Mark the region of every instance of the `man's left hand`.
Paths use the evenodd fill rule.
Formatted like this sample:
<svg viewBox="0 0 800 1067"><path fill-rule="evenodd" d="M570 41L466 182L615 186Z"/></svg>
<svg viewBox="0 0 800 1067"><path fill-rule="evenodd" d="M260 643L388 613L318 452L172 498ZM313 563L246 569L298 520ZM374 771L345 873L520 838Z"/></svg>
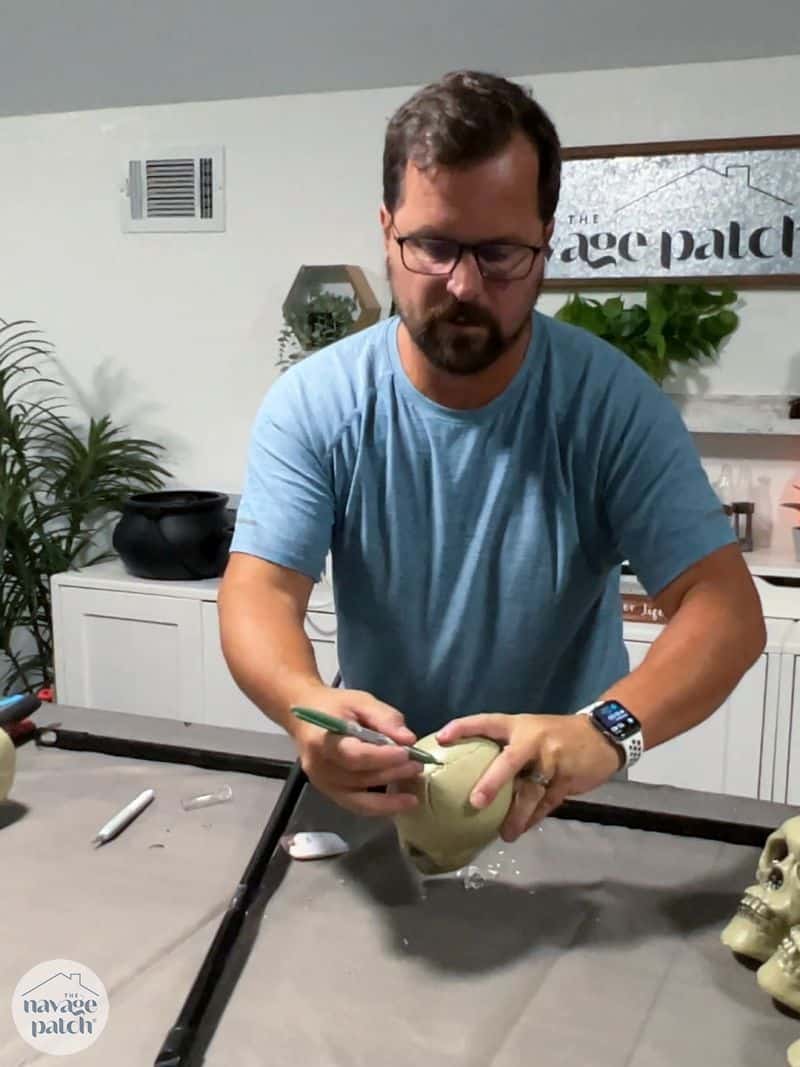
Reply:
<svg viewBox="0 0 800 1067"><path fill-rule="evenodd" d="M442 745L470 737L482 736L494 739L503 749L475 786L469 800L477 809L488 806L505 783L515 778L514 799L500 831L501 837L509 843L541 821L568 797L586 792L606 782L620 768L620 757L612 744L604 738L586 716L485 713L452 720L435 735ZM546 781L547 785L536 783L536 776Z"/></svg>

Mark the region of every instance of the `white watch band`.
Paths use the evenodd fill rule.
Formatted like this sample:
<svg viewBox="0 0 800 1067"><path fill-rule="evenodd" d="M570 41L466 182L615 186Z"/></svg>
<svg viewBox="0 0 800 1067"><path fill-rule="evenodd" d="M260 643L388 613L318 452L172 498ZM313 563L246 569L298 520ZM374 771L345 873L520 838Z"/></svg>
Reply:
<svg viewBox="0 0 800 1067"><path fill-rule="evenodd" d="M626 739L613 737L609 732L600 728L592 716L593 710L608 701L599 700L578 710L576 714L589 716L597 729L613 744L623 753L623 760L622 769L632 766L640 759L644 752L643 736L641 730Z"/></svg>

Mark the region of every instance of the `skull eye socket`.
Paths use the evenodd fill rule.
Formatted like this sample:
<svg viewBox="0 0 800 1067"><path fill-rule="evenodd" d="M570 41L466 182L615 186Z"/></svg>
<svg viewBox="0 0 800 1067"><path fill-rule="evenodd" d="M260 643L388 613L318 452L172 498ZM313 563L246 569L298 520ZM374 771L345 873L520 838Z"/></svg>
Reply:
<svg viewBox="0 0 800 1067"><path fill-rule="evenodd" d="M785 838L780 838L768 843L764 851L763 860L763 865L768 868L783 861L788 856L789 850Z"/></svg>
<svg viewBox="0 0 800 1067"><path fill-rule="evenodd" d="M778 865L787 857L789 851L785 838L776 838L766 843L758 869L758 881L763 885L773 889L780 888L783 883L783 874Z"/></svg>
<svg viewBox="0 0 800 1067"><path fill-rule="evenodd" d="M768 847L766 857L767 863L780 862L786 858L788 854L788 847L785 839L774 840Z"/></svg>

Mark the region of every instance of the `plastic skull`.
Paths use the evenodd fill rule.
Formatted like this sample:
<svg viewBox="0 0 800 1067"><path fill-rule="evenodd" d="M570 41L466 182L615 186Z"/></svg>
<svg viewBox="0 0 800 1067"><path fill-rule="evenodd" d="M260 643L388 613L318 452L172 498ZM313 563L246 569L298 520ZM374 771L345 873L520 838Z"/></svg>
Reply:
<svg viewBox="0 0 800 1067"><path fill-rule="evenodd" d="M800 1011L800 926L793 926L782 940L773 954L758 970L756 975L758 984L761 988L776 1000L787 1006L796 1012Z"/></svg>
<svg viewBox="0 0 800 1067"><path fill-rule="evenodd" d="M494 741L484 738L465 739L446 746L440 746L432 734L416 742L416 746L434 755L444 765L426 764L419 778L402 784L402 788L416 793L420 802L413 810L394 816L401 845L419 871L425 874L444 873L467 865L481 849L495 838L511 804L514 786L510 781L500 790L494 800L484 809L475 809L469 802L470 793L501 749Z"/></svg>
<svg viewBox="0 0 800 1067"><path fill-rule="evenodd" d="M786 821L768 838L760 857L756 873L758 884L747 888L734 916L722 933L722 941L733 952L765 962L774 954L792 926L800 924L800 815Z"/></svg>

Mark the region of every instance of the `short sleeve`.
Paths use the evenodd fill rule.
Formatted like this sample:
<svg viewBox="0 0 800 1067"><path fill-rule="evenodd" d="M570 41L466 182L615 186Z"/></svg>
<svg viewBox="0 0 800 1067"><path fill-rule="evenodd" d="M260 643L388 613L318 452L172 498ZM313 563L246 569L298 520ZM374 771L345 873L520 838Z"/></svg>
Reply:
<svg viewBox="0 0 800 1067"><path fill-rule="evenodd" d="M287 372L270 390L260 408L251 435L243 493L238 510L231 551L247 553L298 571L316 580L320 577L331 540L334 506L330 459L323 440L308 431L304 405L292 372Z"/></svg>
<svg viewBox="0 0 800 1067"><path fill-rule="evenodd" d="M655 596L689 567L717 549L736 540L732 527L705 473L693 441L673 401L634 364L622 368L613 388L614 399L600 458L601 502L613 543L622 559L627 559L649 595Z"/></svg>

